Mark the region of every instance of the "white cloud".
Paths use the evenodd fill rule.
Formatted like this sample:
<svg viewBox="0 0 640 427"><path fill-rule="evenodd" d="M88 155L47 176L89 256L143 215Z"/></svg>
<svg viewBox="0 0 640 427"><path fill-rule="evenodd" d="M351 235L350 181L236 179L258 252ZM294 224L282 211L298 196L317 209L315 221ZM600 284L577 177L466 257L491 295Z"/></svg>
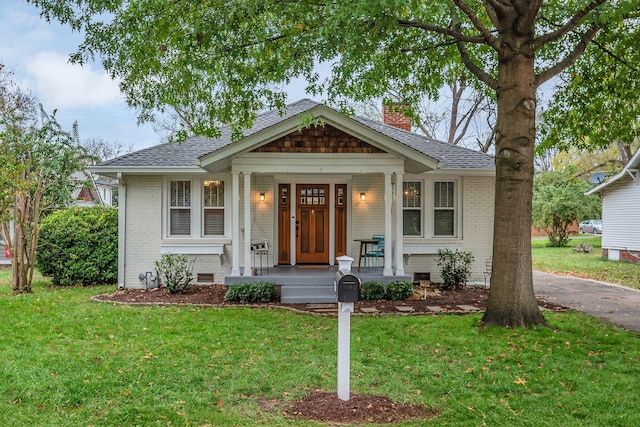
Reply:
<svg viewBox="0 0 640 427"><path fill-rule="evenodd" d="M81 108L111 105L122 102L118 84L109 77L105 71L97 69L90 64L82 66L69 63L68 56L56 52L42 51L27 59L23 68L26 73L25 82L40 101L49 109L58 108Z"/></svg>

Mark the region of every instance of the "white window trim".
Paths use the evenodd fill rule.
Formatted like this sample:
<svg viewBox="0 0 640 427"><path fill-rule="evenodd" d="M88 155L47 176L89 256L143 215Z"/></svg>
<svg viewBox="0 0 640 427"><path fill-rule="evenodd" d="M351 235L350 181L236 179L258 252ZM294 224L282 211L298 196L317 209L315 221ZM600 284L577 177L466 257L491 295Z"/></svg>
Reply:
<svg viewBox="0 0 640 427"><path fill-rule="evenodd" d="M460 187L460 183L458 179L445 177L430 177L425 184L430 190L424 195L428 200L425 201L425 206L429 206L429 208L425 209L426 217L425 223L429 225L428 235L432 238L441 239L458 239L460 234L461 214L461 203L462 201ZM435 235L435 211L437 210L435 206L434 188L435 182L452 182L454 185L454 205L453 209L454 213L454 229L452 235Z"/></svg>
<svg viewBox="0 0 640 427"><path fill-rule="evenodd" d="M172 238L185 238L193 236L194 204L194 183L192 179L180 177L173 178L169 178L166 182L165 190L166 198L166 221L165 225L166 229L166 236ZM190 182L190 205L187 207L190 211L190 235L171 235L171 211L174 209L186 209L186 206L181 206L171 207L171 182Z"/></svg>
<svg viewBox="0 0 640 427"><path fill-rule="evenodd" d="M414 177L405 175L403 178L403 184L407 182L420 182L422 187L421 204L421 221L422 219L421 229L422 235L403 235L403 238L409 241L412 239L437 239L441 240L450 239L460 239L462 236L462 200L461 179L457 177L453 178L449 176L431 176L426 178L420 177ZM454 234L449 236L445 235L434 235L434 219L435 215L434 196L434 186L435 182L454 182Z"/></svg>
<svg viewBox="0 0 640 427"><path fill-rule="evenodd" d="M232 192L230 176L214 175L203 177L185 176L177 175L175 176L166 176L163 180L163 201L162 205L163 219L163 233L164 239L171 240L192 240L199 239L203 240L222 239L229 239L231 235L231 223L232 219L231 208L231 196ZM204 235L203 209L204 197L203 191L204 181L215 180L224 182L225 193L224 198L224 235ZM170 235L170 213L171 181L191 181L191 228L190 235Z"/></svg>
<svg viewBox="0 0 640 427"><path fill-rule="evenodd" d="M224 179L202 178L199 185L201 206L200 207L200 236L204 238L218 238L228 236L230 233L230 229L228 225L230 216L228 214L230 203L230 199L228 196L227 186L230 184ZM204 207L204 181L219 181L223 183L224 193L224 207ZM223 210L224 231L222 235L208 235L204 234L204 213L205 209L219 210Z"/></svg>
<svg viewBox="0 0 640 427"><path fill-rule="evenodd" d="M426 209L425 209L427 197L425 193L425 180L420 178L412 179L406 177L403 179L401 193L401 199L403 215L405 210L420 210L420 215L419 215L421 223L420 226L420 234L416 235L406 235L405 236L403 232L403 238L414 239L421 238L425 237L426 233L425 231L426 227L425 214ZM421 188L420 191L420 209L412 208L404 208L404 184L408 182L415 182L420 183Z"/></svg>

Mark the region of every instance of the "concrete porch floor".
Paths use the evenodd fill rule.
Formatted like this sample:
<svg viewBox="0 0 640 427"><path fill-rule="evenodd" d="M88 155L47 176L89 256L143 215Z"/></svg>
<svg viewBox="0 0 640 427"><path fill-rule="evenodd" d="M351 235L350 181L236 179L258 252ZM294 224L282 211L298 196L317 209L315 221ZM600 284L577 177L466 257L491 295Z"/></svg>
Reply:
<svg viewBox="0 0 640 427"><path fill-rule="evenodd" d="M283 286L290 285L333 285L334 280L339 267L335 266L277 266L262 269L262 275L259 266L257 270L258 275L254 276L225 276L225 284L240 283L254 281L261 281L272 282ZM383 276L380 268L369 268L365 271L358 272L357 267L352 270L352 274L360 279L363 283L367 281L377 281L385 283L391 282L397 280L411 280L411 277L407 275L397 276Z"/></svg>

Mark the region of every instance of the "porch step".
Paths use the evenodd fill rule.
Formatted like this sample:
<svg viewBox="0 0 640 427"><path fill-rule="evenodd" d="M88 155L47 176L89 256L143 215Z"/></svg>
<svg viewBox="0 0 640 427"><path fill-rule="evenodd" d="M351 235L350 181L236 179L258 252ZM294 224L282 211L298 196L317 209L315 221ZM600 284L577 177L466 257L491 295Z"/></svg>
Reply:
<svg viewBox="0 0 640 427"><path fill-rule="evenodd" d="M281 303L333 303L337 300L333 285L285 285L281 287Z"/></svg>

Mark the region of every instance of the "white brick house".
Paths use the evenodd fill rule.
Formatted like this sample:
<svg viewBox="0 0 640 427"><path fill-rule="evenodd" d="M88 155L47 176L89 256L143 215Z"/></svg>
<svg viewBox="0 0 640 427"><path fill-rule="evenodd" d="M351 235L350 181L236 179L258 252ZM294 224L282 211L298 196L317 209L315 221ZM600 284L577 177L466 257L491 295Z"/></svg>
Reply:
<svg viewBox="0 0 640 427"><path fill-rule="evenodd" d="M289 105L284 117L273 111L259 115L253 128L246 130L242 139L232 142L230 128L222 128L222 137L215 139L192 137L182 144L163 144L128 154L91 168L93 172L119 179L119 283L121 287L143 287L148 284L139 277L154 270L154 262L164 253L183 253L196 258L194 272L199 282L223 283L242 277L248 278L264 267L333 266L337 256L348 255L359 261L360 239L371 239L373 235L384 236L385 248L378 272L384 278L411 278L414 272L430 272L432 280L439 280L439 269L435 263L438 248L460 249L472 252L475 257L471 281L484 282L485 259L491 256L495 172L493 156L438 141L382 123L359 117L349 118L322 104L307 99ZM300 117L310 115L322 121L323 126L299 129ZM266 241L268 251L260 256L255 245Z"/></svg>

